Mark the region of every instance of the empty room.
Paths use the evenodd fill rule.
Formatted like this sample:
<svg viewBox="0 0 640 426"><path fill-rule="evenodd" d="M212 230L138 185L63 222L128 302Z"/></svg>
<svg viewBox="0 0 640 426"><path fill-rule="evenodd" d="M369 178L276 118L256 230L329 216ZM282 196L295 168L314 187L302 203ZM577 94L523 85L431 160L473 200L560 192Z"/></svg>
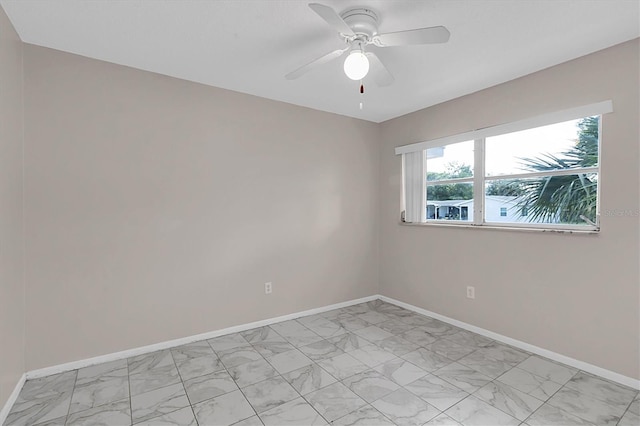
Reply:
<svg viewBox="0 0 640 426"><path fill-rule="evenodd" d="M0 0L0 426L127 425L241 426L390 425L639 426L640 420L640 0L627 0L227 0Z"/></svg>

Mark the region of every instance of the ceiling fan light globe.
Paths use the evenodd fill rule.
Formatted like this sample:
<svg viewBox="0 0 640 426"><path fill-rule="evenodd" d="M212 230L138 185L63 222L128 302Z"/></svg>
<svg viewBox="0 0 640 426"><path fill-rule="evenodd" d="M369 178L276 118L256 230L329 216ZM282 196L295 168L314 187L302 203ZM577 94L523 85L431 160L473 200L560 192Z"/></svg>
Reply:
<svg viewBox="0 0 640 426"><path fill-rule="evenodd" d="M345 60L344 65L344 71L348 78L355 80L360 80L364 78L367 74L369 70L369 61L362 51L358 50L354 50L349 54Z"/></svg>

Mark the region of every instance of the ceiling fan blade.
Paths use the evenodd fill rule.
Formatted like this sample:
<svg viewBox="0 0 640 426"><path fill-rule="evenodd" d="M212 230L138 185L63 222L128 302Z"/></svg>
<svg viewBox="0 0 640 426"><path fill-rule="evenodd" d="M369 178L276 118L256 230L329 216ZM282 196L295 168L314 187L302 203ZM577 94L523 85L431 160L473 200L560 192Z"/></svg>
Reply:
<svg viewBox="0 0 640 426"><path fill-rule="evenodd" d="M419 29L380 34L374 37L374 42L377 46L384 47L423 44L427 44L444 43L448 41L451 33L443 26L437 26L433 27Z"/></svg>
<svg viewBox="0 0 640 426"><path fill-rule="evenodd" d="M339 32L343 34L351 36L355 36L355 34L351 28L347 24L337 13L335 10L328 6L317 3L310 3L309 7L321 17L325 21Z"/></svg>
<svg viewBox="0 0 640 426"><path fill-rule="evenodd" d="M370 72L373 78L377 85L381 87L388 86L393 83L395 79L393 76L375 53L371 52L366 52L365 54L369 60L371 65Z"/></svg>
<svg viewBox="0 0 640 426"><path fill-rule="evenodd" d="M343 49L338 49L316 59L285 75L286 80L293 80L298 78L309 71L318 66L338 58L344 54L349 48L349 45Z"/></svg>

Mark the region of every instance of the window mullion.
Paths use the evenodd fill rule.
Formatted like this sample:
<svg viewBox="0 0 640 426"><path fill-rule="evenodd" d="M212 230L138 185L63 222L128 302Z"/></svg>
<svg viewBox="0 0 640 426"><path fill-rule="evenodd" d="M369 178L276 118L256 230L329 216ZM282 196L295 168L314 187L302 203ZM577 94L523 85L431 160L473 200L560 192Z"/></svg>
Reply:
<svg viewBox="0 0 640 426"><path fill-rule="evenodd" d="M427 185L431 186L432 185L442 185L451 184L468 183L472 183L474 182L474 178L453 178L453 179L431 180L427 181Z"/></svg>
<svg viewBox="0 0 640 426"><path fill-rule="evenodd" d="M473 182L474 190L474 225L482 225L484 222L484 186L485 164L485 138L482 138L474 140L474 184Z"/></svg>
<svg viewBox="0 0 640 426"><path fill-rule="evenodd" d="M559 169L537 172L532 172L509 174L490 176L485 177L485 181L505 180L534 178L552 176L562 176L584 174L595 174L599 173L599 167L580 167L582 168Z"/></svg>

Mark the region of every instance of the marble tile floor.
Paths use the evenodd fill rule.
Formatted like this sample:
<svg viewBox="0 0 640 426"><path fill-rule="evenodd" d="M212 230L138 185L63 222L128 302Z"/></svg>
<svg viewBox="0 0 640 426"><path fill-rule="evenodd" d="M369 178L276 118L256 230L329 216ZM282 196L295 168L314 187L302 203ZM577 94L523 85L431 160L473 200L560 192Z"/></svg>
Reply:
<svg viewBox="0 0 640 426"><path fill-rule="evenodd" d="M526 426L555 425L640 426L640 400L638 391L381 301L373 301L157 352L27 381L4 425L201 425L271 426L296 425L400 425L522 425Z"/></svg>

